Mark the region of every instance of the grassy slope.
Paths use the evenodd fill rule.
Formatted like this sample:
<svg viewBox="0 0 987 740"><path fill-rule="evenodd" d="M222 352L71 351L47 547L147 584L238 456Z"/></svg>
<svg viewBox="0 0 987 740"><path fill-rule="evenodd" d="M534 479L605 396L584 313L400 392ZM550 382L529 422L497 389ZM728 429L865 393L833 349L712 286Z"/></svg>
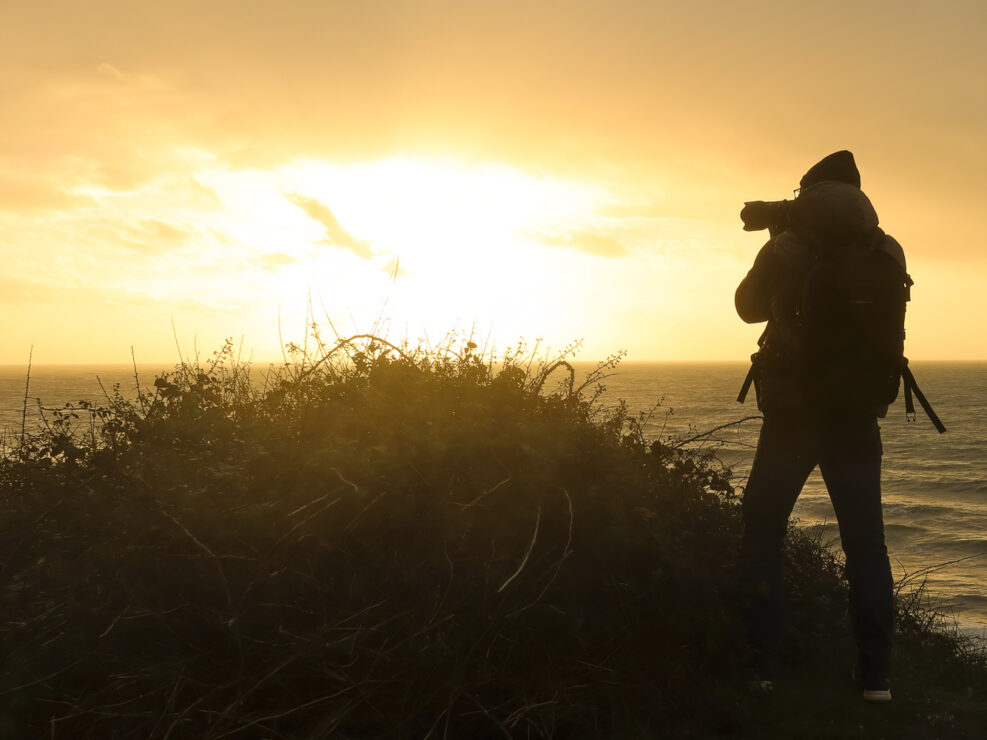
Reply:
<svg viewBox="0 0 987 740"><path fill-rule="evenodd" d="M96 439L78 438L64 417L2 461L0 729L15 737L380 737L976 737L987 721L984 656L940 631L913 602L901 615L894 705L865 707L844 681L852 652L845 631L845 596L839 564L821 544L794 530L787 556L792 615L785 672L774 695L758 699L746 694L735 558L740 522L728 479L713 459L664 443L647 443L623 414L600 414L562 366L531 364L514 351L495 367L466 344L426 353L367 339L321 348L317 365L302 357L261 384L225 355L203 368L183 366L134 404L118 398L96 414Z"/></svg>

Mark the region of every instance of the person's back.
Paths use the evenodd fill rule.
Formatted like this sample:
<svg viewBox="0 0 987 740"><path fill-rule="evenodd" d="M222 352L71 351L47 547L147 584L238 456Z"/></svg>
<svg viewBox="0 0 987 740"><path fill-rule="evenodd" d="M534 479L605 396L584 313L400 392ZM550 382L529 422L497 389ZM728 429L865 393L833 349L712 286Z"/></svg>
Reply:
<svg viewBox="0 0 987 740"><path fill-rule="evenodd" d="M777 225L735 294L737 313L748 323L767 322L752 372L764 420L752 469L743 497L744 528L741 557L749 596L748 629L754 651L754 669L760 682L773 675L783 624L783 590L781 552L789 515L810 472L819 465L837 515L849 579L853 629L858 649L858 673L868 700L890 701L889 679L893 605L891 572L884 539L880 481L882 447L877 419L886 412L888 399L844 387L865 385L865 374L852 374L861 358L834 356L851 350L819 346L832 339L835 347L871 346L870 338L856 344L847 341L861 320L853 317L836 319L837 312L807 311L806 302L813 300L810 285L830 286L853 282L860 256L878 254L904 276L904 256L899 244L879 230L877 214L862 191L853 156L845 150L826 157L804 175L797 200L775 209L787 222ZM820 278L820 265L836 265ZM848 374L833 382L844 367Z"/></svg>

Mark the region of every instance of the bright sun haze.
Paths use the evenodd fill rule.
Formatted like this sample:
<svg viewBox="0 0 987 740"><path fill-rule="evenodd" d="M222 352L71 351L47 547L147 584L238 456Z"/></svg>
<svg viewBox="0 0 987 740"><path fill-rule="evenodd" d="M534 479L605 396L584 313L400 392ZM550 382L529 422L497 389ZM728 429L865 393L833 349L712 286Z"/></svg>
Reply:
<svg viewBox="0 0 987 740"><path fill-rule="evenodd" d="M986 359L987 341L973 319L987 314L980 216L987 191L986 5L982 2L859 4L841 0L811 8L788 2L475 2L195 2L103 2L6 3L1 9L0 232L6 321L0 363L24 363L33 344L36 363L128 362L132 345L141 362L176 361L175 341L210 352L232 336L261 360L280 358L279 343L299 338L308 319L331 324L341 333L364 331L382 318L392 340L469 330L501 347L523 337L559 348L581 338L580 359L598 359L624 348L632 360L743 360L752 350L759 330L738 321L732 295L766 235L741 232L738 214L744 200L785 198L811 163L834 150L852 149L883 227L903 244L915 282L906 351L914 359Z"/></svg>

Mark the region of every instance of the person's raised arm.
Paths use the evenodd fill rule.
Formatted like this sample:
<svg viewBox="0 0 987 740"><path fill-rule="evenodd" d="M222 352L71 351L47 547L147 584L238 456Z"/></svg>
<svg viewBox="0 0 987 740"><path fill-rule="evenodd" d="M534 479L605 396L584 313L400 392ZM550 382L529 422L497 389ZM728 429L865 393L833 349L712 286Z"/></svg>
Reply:
<svg viewBox="0 0 987 740"><path fill-rule="evenodd" d="M735 307L740 318L747 323L757 323L767 321L772 317L771 292L775 279L771 247L772 242L768 241L760 250L751 269L735 291Z"/></svg>

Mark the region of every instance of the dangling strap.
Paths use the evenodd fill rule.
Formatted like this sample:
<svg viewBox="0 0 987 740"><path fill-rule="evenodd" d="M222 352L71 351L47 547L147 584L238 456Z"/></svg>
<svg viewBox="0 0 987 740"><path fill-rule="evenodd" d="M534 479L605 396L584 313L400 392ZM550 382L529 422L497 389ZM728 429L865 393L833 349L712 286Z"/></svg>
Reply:
<svg viewBox="0 0 987 740"><path fill-rule="evenodd" d="M741 388L737 399L738 403L743 404L745 401L750 388L754 380L756 371L754 363L752 362Z"/></svg>
<svg viewBox="0 0 987 740"><path fill-rule="evenodd" d="M756 394L758 391L758 369L757 365L758 359L758 353L751 354L751 365L740 390L737 400L740 404L744 404L752 383L754 385Z"/></svg>
<svg viewBox="0 0 987 740"><path fill-rule="evenodd" d="M903 366L902 375L903 379L905 396L906 418L909 421L914 421L916 417L912 393L914 393L922 407L940 434L946 432L947 430L918 386L908 365L906 359Z"/></svg>

